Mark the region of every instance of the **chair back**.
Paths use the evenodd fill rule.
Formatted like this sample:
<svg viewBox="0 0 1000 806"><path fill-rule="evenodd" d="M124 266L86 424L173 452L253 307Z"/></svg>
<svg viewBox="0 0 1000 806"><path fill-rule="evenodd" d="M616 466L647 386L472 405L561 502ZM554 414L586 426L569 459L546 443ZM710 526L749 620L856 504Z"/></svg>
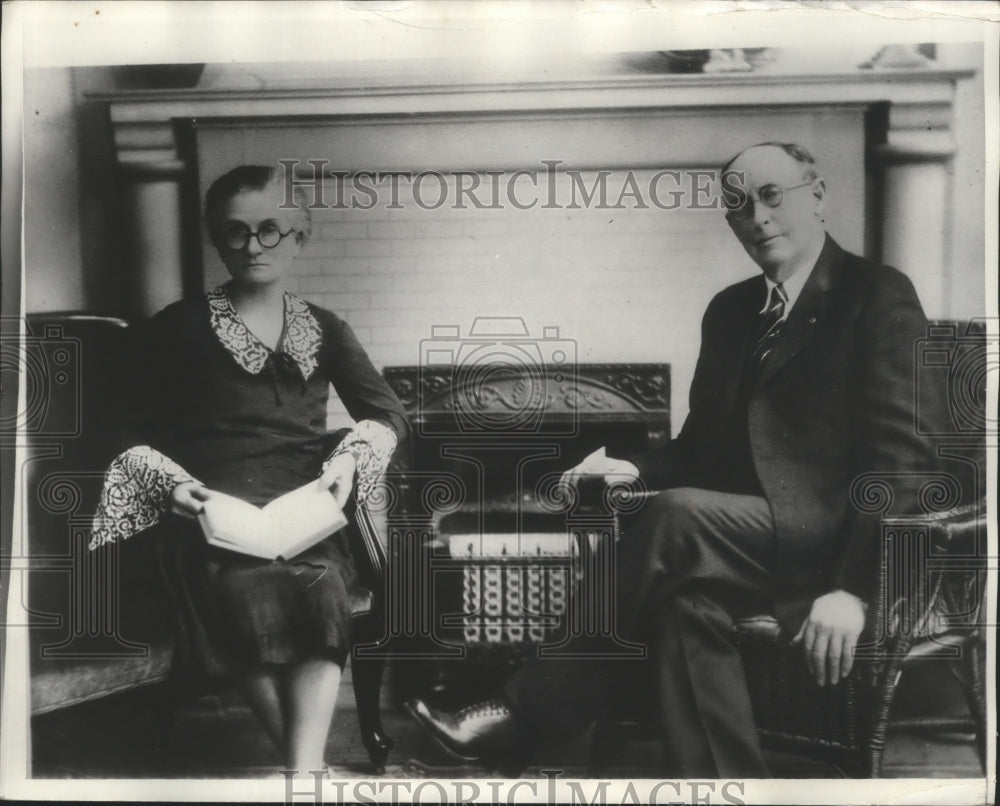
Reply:
<svg viewBox="0 0 1000 806"><path fill-rule="evenodd" d="M123 447L130 374L124 358L131 333L128 319L77 312L28 314L24 350L25 407L22 424L27 444L27 460L23 466L22 529L30 559L26 604L30 629L33 713L41 712L115 691L162 675L162 652L152 650L169 643L171 624L162 614L165 595L150 547L139 540L96 553L89 550L91 522L108 464Z"/></svg>
<svg viewBox="0 0 1000 806"><path fill-rule="evenodd" d="M919 417L919 427L930 440L936 456L936 469L950 477L941 494L950 498L941 509L983 500L986 489L986 434L987 430L986 385L989 371L985 319L967 320L938 320L928 323L927 336L918 343L916 353L916 406Z"/></svg>

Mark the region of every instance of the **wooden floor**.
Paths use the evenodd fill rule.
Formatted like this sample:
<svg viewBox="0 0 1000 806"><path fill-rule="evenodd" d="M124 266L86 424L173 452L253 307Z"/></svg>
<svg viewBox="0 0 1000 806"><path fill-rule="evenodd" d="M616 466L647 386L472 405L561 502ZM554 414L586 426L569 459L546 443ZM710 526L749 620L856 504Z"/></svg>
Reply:
<svg viewBox="0 0 1000 806"><path fill-rule="evenodd" d="M178 711L174 734L164 747L157 742L158 731L149 709L121 697L118 702L101 701L33 719L33 776L40 778L248 778L275 776L282 761L248 709L233 694L193 701ZM884 777L980 777L982 773L970 735L924 735L911 731L892 731L885 754ZM397 743L386 774L393 777L482 777L482 769L455 766L389 697L393 674L403 673L391 665L384 698L384 727ZM342 684L327 753L336 773L346 778L371 776L366 753L360 742L348 670ZM904 679L896 699L899 712L911 716L932 713L963 713L964 706L947 679L939 679L938 670L927 663L928 669ZM653 742L631 743L608 773L612 778L657 777L658 746ZM528 773L547 767L564 770L567 777L586 777L588 735L571 745L543 750ZM797 778L834 777L839 773L835 768L791 756L768 754L772 769L778 777Z"/></svg>

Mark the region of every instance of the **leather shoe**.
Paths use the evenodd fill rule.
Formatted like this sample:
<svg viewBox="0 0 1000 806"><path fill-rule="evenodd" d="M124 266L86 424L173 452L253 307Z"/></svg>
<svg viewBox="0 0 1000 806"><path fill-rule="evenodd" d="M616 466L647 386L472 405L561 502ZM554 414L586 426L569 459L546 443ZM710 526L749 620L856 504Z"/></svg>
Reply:
<svg viewBox="0 0 1000 806"><path fill-rule="evenodd" d="M405 707L414 719L426 729L441 747L451 755L463 761L491 766L509 777L517 777L526 766L531 754L531 744L515 717L500 700L488 700L452 713L435 709L419 698L406 702Z"/></svg>

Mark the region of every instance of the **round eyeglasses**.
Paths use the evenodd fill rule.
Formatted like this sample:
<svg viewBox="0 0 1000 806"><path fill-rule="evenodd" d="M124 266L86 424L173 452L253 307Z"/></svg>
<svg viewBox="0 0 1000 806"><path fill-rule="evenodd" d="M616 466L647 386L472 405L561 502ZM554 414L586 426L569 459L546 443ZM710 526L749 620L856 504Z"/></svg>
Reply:
<svg viewBox="0 0 1000 806"><path fill-rule="evenodd" d="M726 215L730 220L743 221L751 217L754 209L754 198L752 194L741 189L727 188L723 201L727 210ZM766 185L758 190L756 199L770 209L776 208L782 203L785 192L813 185L814 180L799 185L783 188L776 185Z"/></svg>
<svg viewBox="0 0 1000 806"><path fill-rule="evenodd" d="M297 230L291 229L286 232L281 232L276 222L264 222L257 231L250 230L247 226L240 224L234 224L227 227L223 230L221 239L225 246L233 250L242 250L247 246L251 238L256 237L261 247L268 248L276 247L282 239Z"/></svg>

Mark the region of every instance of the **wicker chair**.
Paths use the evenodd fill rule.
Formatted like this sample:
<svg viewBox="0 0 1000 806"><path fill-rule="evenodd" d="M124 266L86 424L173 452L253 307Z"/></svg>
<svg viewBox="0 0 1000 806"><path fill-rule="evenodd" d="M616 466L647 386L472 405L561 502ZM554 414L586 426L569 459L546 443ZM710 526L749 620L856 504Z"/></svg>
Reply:
<svg viewBox="0 0 1000 806"><path fill-rule="evenodd" d="M895 692L903 671L918 660L935 655L947 661L959 678L969 709L970 719L930 718L915 721L922 727L943 729L974 728L981 762L985 765L985 635L981 617L985 590L985 554L977 552L977 542L985 536L985 505L978 502L918 519L886 521L883 530L886 546L880 585L874 601L869 604L868 626L859 645L854 668L848 679L837 686L819 688L808 674L800 648L782 637L775 621L767 618L739 621L735 626L759 733L764 746L806 754L829 762L849 773L865 777L879 777ZM936 561L927 569L921 562L909 563L905 579L892 578L900 552L915 558L923 551Z"/></svg>
<svg viewBox="0 0 1000 806"><path fill-rule="evenodd" d="M982 618L985 592L985 551L979 550L986 533L985 502L980 501L921 518L885 521L883 532L886 544L881 580L850 676L835 686L819 687L808 672L801 649L782 634L774 616L763 614L734 623L735 640L742 658L759 736L764 747L800 754L832 764L844 774L860 777L879 777L894 696L903 670L919 660L935 656L947 662L960 683L970 711L968 719L930 718L892 721L892 725L942 730L973 729L984 770L986 741L985 629ZM633 692L650 690L652 682L641 679L610 686L595 729L590 766L591 774L601 777L618 749L628 740L654 738L655 726L649 723L649 709L638 709ZM921 556L932 559L927 563L909 563L904 579L890 572L899 556ZM644 675L643 668L631 673Z"/></svg>

